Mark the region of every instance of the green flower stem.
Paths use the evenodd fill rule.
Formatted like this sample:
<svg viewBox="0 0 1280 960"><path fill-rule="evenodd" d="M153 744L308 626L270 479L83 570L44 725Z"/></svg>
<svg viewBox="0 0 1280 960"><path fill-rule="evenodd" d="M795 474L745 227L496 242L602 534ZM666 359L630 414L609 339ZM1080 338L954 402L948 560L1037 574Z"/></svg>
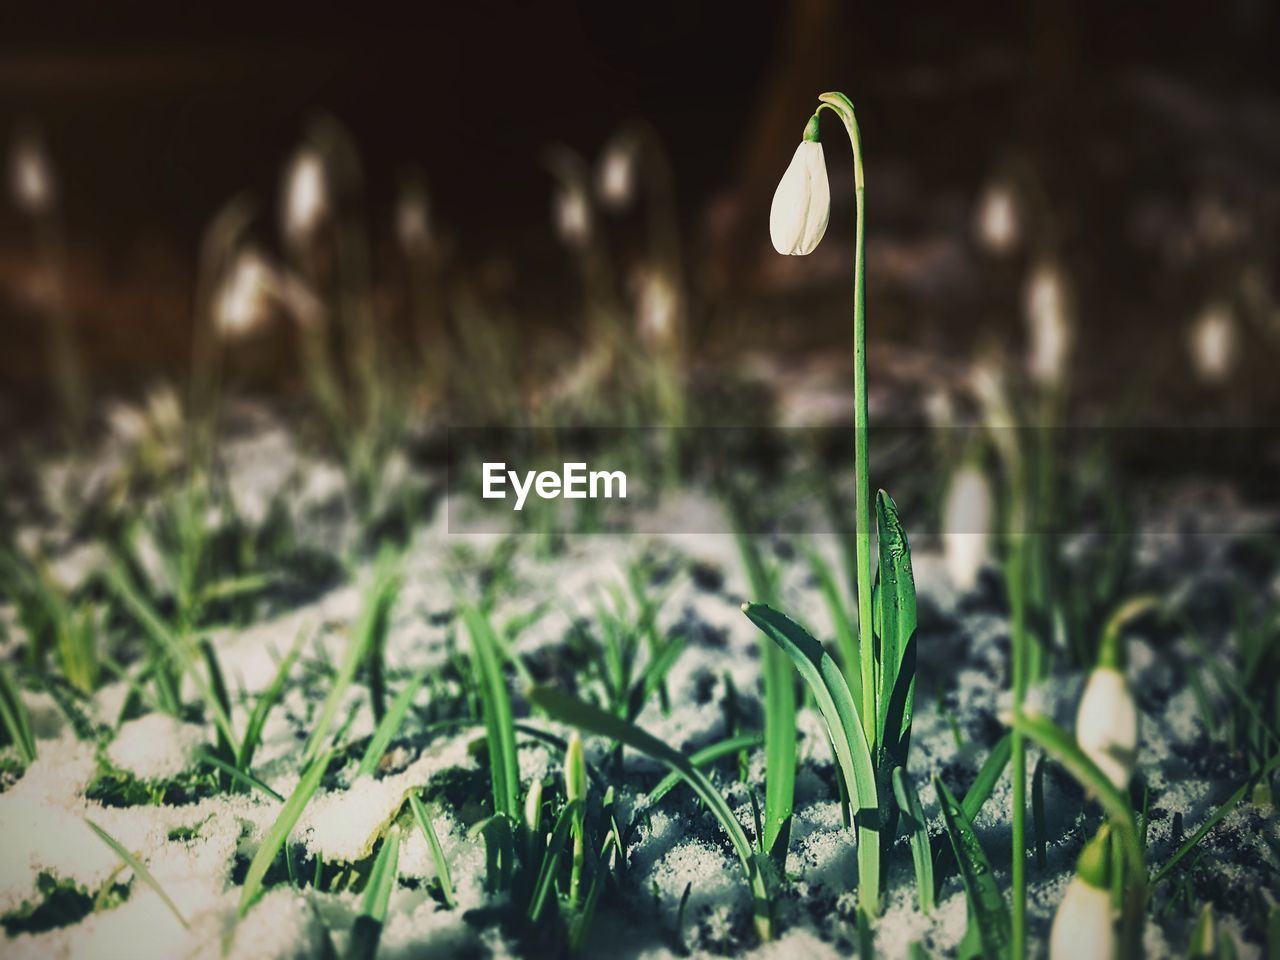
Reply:
<svg viewBox="0 0 1280 960"><path fill-rule="evenodd" d="M854 281L855 499L857 584L859 645L861 658L862 724L873 755L876 749L875 720L877 716L875 670L872 631L872 595L870 541L871 520L868 469L868 405L866 363L865 299L865 240L864 175L859 130L852 102L842 92L827 92L820 95L818 111L829 108L839 116L844 125L852 147L856 195L856 231Z"/></svg>
<svg viewBox="0 0 1280 960"><path fill-rule="evenodd" d="M1012 506L1006 576L1010 604L1012 657L1011 682L1015 713L1021 713L1027 691L1029 640L1026 625L1027 561L1025 536L1026 512L1026 479L1019 458L1012 465ZM1015 725L1011 735L1012 765L1012 835L1011 839L1012 927L1012 957L1026 957L1026 879L1025 875L1027 762L1025 737L1021 728Z"/></svg>

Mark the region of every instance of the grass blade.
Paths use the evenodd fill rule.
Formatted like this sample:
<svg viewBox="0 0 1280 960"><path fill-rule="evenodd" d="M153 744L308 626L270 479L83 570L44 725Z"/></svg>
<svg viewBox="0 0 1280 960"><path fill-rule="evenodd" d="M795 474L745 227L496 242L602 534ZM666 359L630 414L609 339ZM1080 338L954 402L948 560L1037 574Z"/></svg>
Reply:
<svg viewBox="0 0 1280 960"><path fill-rule="evenodd" d="M431 820L425 808L417 794L410 794L409 799L411 809L418 825L427 840L436 869L441 891L446 907L453 909L456 905L450 870Z"/></svg>
<svg viewBox="0 0 1280 960"><path fill-rule="evenodd" d="M372 584L368 590L362 611L339 668L304 751L303 760L308 763L318 755L358 669L380 645L391 607L398 592L399 574L394 556L385 552L379 560ZM375 694L375 710L380 702ZM380 676L380 669L374 669L373 673ZM375 678L371 676L371 690Z"/></svg>
<svg viewBox="0 0 1280 960"><path fill-rule="evenodd" d="M1248 779L1225 801L1211 814L1201 826L1152 877L1151 882L1153 887L1168 875L1176 865L1196 847L1235 807L1249 792L1257 782L1266 777L1280 766L1280 753Z"/></svg>
<svg viewBox="0 0 1280 960"><path fill-rule="evenodd" d="M734 755L744 750L754 749L763 745L763 737L758 733L747 733L724 739L701 749L690 755L689 760L695 767L702 768L722 758ZM656 805L661 799L682 781L678 772L670 772L660 781L648 795L645 802L647 806Z"/></svg>
<svg viewBox="0 0 1280 960"><path fill-rule="evenodd" d="M764 728L766 760L765 787L765 813L762 848L774 857L780 868L784 869L793 809L796 763L795 680L785 654L775 644L765 643L762 651L765 707ZM747 527L745 503L735 500L732 509L735 537L753 596L758 602L777 603L777 578L768 567Z"/></svg>
<svg viewBox="0 0 1280 960"><path fill-rule="evenodd" d="M515 822L520 820L519 781L518 762L511 706L498 643L493 635L491 625L478 609L469 605L463 609L463 617L471 638L475 668L480 678L479 689L486 728L495 814L504 814Z"/></svg>
<svg viewBox="0 0 1280 960"><path fill-rule="evenodd" d="M184 928L189 928L188 923L176 905L141 861L102 828L91 820L85 817L85 822L93 832L117 854L142 881L156 893Z"/></svg>
<svg viewBox="0 0 1280 960"><path fill-rule="evenodd" d="M425 680L427 672L423 671L409 681L379 723L362 757L356 773L356 777L372 776L390 744L402 725L415 695Z"/></svg>
<svg viewBox="0 0 1280 960"><path fill-rule="evenodd" d="M248 788L255 789L277 801L283 803L285 798L269 786L254 776L247 770L238 769L206 751L201 750L196 755L197 760L220 771L233 780Z"/></svg>
<svg viewBox="0 0 1280 960"><path fill-rule="evenodd" d="M350 960L372 960L376 955L381 934L387 915L390 897L397 881L400 832L393 828L387 834L376 858L364 892L361 911L353 924L347 955Z"/></svg>
<svg viewBox="0 0 1280 960"><path fill-rule="evenodd" d="M909 544L894 501L885 491L879 490L876 501L879 558L878 585L881 672L877 721L877 732L880 745L898 766L906 767L914 705L916 662L916 638L917 618L916 595Z"/></svg>
<svg viewBox="0 0 1280 960"><path fill-rule="evenodd" d="M31 764L36 758L37 754L36 743L27 709L20 690L14 682L7 668L0 664L0 719L8 736L23 758L25 764Z"/></svg>
<svg viewBox="0 0 1280 960"><path fill-rule="evenodd" d="M965 794L961 802L962 809L969 822L975 820L982 807L989 798L1008 765L1012 751L1012 737L1006 733L995 745L989 753L973 783Z"/></svg>
<svg viewBox="0 0 1280 960"><path fill-rule="evenodd" d="M921 913L930 914L934 904L934 880L932 859L926 820L916 792L902 767L895 767L892 774L892 784L896 800L903 817L905 827L909 832L917 886L917 895Z"/></svg>
<svg viewBox="0 0 1280 960"><path fill-rule="evenodd" d="M1008 908L996 884L990 864L961 806L942 782L935 775L933 782L969 903L972 917L976 925L984 958L1002 958L1011 956L1011 922Z"/></svg>
<svg viewBox="0 0 1280 960"><path fill-rule="evenodd" d="M305 808L318 788L333 752L327 750L312 762L266 834L251 862L246 875L238 908L238 916L243 917L259 896L266 874Z"/></svg>
<svg viewBox="0 0 1280 960"><path fill-rule="evenodd" d="M270 684L256 702L247 722L245 734L241 742L237 759L237 765L242 770L247 770L254 754L260 742L267 718L271 710L281 697L290 672L300 654L308 632L305 627L300 630L292 646L280 663Z"/></svg>
<svg viewBox="0 0 1280 960"><path fill-rule="evenodd" d="M860 714L862 710L859 673L860 667L856 626L851 616L831 567L816 549L809 549L808 556L809 567L817 581L835 628L836 644L849 686Z"/></svg>
<svg viewBox="0 0 1280 960"><path fill-rule="evenodd" d="M541 862L527 914L530 921L536 923L540 918L553 886L575 816L583 807L582 800L574 800L563 807L557 818Z"/></svg>
<svg viewBox="0 0 1280 960"><path fill-rule="evenodd" d="M529 701L555 720L619 742L660 762L687 782L728 835L746 874L755 899L757 928L763 938L769 939L772 929L769 917L770 894L763 875L754 861L753 849L745 833L724 798L705 775L692 764L688 758L665 743L622 719L560 691L546 687L535 687L528 691Z"/></svg>
<svg viewBox="0 0 1280 960"><path fill-rule="evenodd" d="M795 622L767 606L746 604L743 608L745 614L789 656L811 691L825 721L841 771L857 805L851 816L858 829L859 886L864 908L874 915L879 910L879 843L880 815L874 767L867 741L848 686L839 668L818 642Z"/></svg>

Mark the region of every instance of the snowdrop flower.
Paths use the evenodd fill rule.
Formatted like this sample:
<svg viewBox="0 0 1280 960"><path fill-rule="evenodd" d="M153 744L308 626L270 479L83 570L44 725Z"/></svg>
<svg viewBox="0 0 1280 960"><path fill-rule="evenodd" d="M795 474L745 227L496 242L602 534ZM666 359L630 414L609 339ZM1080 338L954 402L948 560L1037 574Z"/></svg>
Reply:
<svg viewBox="0 0 1280 960"><path fill-rule="evenodd" d="M623 209L631 204L636 188L636 145L633 139L617 137L607 147L600 160L597 189L604 204L612 209Z"/></svg>
<svg viewBox="0 0 1280 960"><path fill-rule="evenodd" d="M1028 359L1029 372L1033 380L1045 387L1058 387L1064 379L1071 346L1072 332L1064 283L1059 268L1054 263L1042 263L1034 269L1025 289L1025 317L1029 328L1030 348Z"/></svg>
<svg viewBox="0 0 1280 960"><path fill-rule="evenodd" d="M558 234L567 245L574 248L581 248L589 241L591 233L591 217L586 191L577 184L564 187L557 192L553 201L553 220Z"/></svg>
<svg viewBox="0 0 1280 960"><path fill-rule="evenodd" d="M646 343L653 345L666 342L674 330L679 301L676 289L664 272L657 270L646 271L642 280L637 303L637 322L639 337Z"/></svg>
<svg viewBox="0 0 1280 960"><path fill-rule="evenodd" d="M1119 955L1119 941L1116 933L1109 886L1109 828L1104 826L1096 837L1086 846L1079 859L1076 874L1069 883L1055 916L1050 935L1049 960L1072 960L1085 956L1093 960L1111 960Z"/></svg>
<svg viewBox="0 0 1280 960"><path fill-rule="evenodd" d="M1136 762L1138 735L1138 712L1127 680L1115 658L1104 656L1089 676L1078 708L1075 733L1080 748L1118 790L1127 790Z"/></svg>
<svg viewBox="0 0 1280 960"><path fill-rule="evenodd" d="M1013 190L1006 184L996 182L987 186L979 202L976 212L974 226L975 234L980 246L993 255L1001 256L1013 252L1020 240L1020 221L1017 200Z"/></svg>
<svg viewBox="0 0 1280 960"><path fill-rule="evenodd" d="M815 249L825 233L829 221L830 207L829 184L823 149L818 137L818 120L816 115L810 119L803 138L779 183L773 199L770 215L770 232L773 245L779 253L789 255L807 255Z"/></svg>
<svg viewBox="0 0 1280 960"><path fill-rule="evenodd" d="M430 245L431 239L429 210L425 191L416 184L403 187L395 210L395 225L397 237L402 247L408 251L424 250Z"/></svg>
<svg viewBox="0 0 1280 960"><path fill-rule="evenodd" d="M249 248L238 253L224 276L214 301L213 315L215 326L219 334L229 339L236 339L252 333L266 318L277 288L276 278L272 269L263 257Z"/></svg>
<svg viewBox="0 0 1280 960"><path fill-rule="evenodd" d="M966 464L957 471L948 487L943 510L944 540L944 556L947 573L955 589L960 592L967 592L973 588L989 553L990 532L993 526L994 502L989 485L983 472L974 464Z"/></svg>
<svg viewBox="0 0 1280 960"><path fill-rule="evenodd" d="M282 225L284 235L291 243L303 243L309 239L327 216L330 209L324 162L318 151L310 147L303 147L295 154L286 171Z"/></svg>
<svg viewBox="0 0 1280 960"><path fill-rule="evenodd" d="M48 212L52 208L55 198L55 186L51 166L42 144L38 138L29 133L19 137L15 143L11 157L11 185L15 202L19 208L29 215L38 216Z"/></svg>
<svg viewBox="0 0 1280 960"><path fill-rule="evenodd" d="M1234 316L1228 307L1222 304L1212 304L1196 320L1190 332L1189 345L1193 366L1198 377L1205 383L1213 385L1220 384L1228 378L1235 364L1236 356L1236 335L1237 329Z"/></svg>

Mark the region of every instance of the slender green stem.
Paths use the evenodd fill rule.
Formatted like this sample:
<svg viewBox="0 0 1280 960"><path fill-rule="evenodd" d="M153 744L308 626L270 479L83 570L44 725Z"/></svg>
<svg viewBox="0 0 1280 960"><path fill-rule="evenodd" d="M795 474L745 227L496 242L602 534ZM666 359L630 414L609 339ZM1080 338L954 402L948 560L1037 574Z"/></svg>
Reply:
<svg viewBox="0 0 1280 960"><path fill-rule="evenodd" d="M864 731L874 754L875 748L876 691L871 609L872 603L870 536L871 525L868 468L868 405L866 363L865 300L865 238L864 175L859 130L853 105L843 93L828 92L820 95L819 112L825 107L837 113L844 125L852 147L856 196L856 233L854 279L855 501L858 622L861 668L861 680Z"/></svg>
<svg viewBox="0 0 1280 960"><path fill-rule="evenodd" d="M1027 585L1026 552L1023 527L1025 514L1022 508L1025 495L1025 485L1021 469L1015 469L1013 497L1014 502L1007 571L1007 580L1010 602L1012 659L1011 668L1011 682L1015 712L1020 712L1026 697L1029 641L1026 629L1026 589ZM1026 956L1026 880L1025 876L1027 763L1025 737L1016 725L1011 734L1012 760L1012 832L1011 845L1012 923L1012 956L1017 959Z"/></svg>

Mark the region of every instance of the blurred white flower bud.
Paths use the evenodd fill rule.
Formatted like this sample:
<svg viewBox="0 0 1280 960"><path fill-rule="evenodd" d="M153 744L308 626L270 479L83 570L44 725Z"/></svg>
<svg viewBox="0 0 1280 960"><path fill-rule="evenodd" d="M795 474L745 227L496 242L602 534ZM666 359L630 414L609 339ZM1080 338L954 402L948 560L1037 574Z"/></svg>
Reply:
<svg viewBox="0 0 1280 960"><path fill-rule="evenodd" d="M1050 960L1074 960L1087 957L1091 960L1112 960L1119 955L1119 944L1115 929L1110 893L1106 886L1098 887L1077 873L1069 883L1055 915L1050 935L1049 952Z"/></svg>
<svg viewBox="0 0 1280 960"><path fill-rule="evenodd" d="M51 165L40 139L33 134L27 133L19 136L14 143L11 156L11 185L16 205L28 215L38 216L50 211L56 199L56 188Z"/></svg>
<svg viewBox="0 0 1280 960"><path fill-rule="evenodd" d="M282 214L282 230L285 237L290 243L300 244L308 241L326 218L330 211L327 180L324 162L318 151L311 147L304 146L297 151L286 169Z"/></svg>
<svg viewBox="0 0 1280 960"><path fill-rule="evenodd" d="M1223 382L1231 375L1237 356L1237 327L1233 313L1225 304L1211 304L1200 314L1190 330L1189 347L1194 370L1202 382L1215 385Z"/></svg>
<svg viewBox="0 0 1280 960"><path fill-rule="evenodd" d="M1024 302L1029 338L1028 370L1033 380L1044 387L1059 387L1065 378L1071 347L1072 329L1063 277L1055 264L1047 262L1036 265L1026 285Z"/></svg>
<svg viewBox="0 0 1280 960"><path fill-rule="evenodd" d="M773 198L770 215L770 232L773 245L779 253L789 255L807 255L815 249L825 233L829 221L830 207L829 183L822 145L816 138L816 117L814 117L780 182Z"/></svg>
<svg viewBox="0 0 1280 960"><path fill-rule="evenodd" d="M637 301L637 328L640 339L647 344L656 345L664 343L674 331L679 303L677 291L665 273L659 270L649 270L643 275Z"/></svg>
<svg viewBox="0 0 1280 960"><path fill-rule="evenodd" d="M578 184L564 186L557 191L553 199L553 221L560 237L569 247L582 248L591 238L591 214L586 191Z"/></svg>
<svg viewBox="0 0 1280 960"><path fill-rule="evenodd" d="M631 139L615 138L607 147L600 160L597 188L603 203L611 209L619 209L627 207L632 201L635 191L637 151L635 142Z"/></svg>
<svg viewBox="0 0 1280 960"><path fill-rule="evenodd" d="M988 185L979 200L975 213L974 230L977 241L982 248L993 255L1002 256L1011 253L1019 244L1021 236L1020 211L1015 193L1008 185L997 181Z"/></svg>
<svg viewBox="0 0 1280 960"><path fill-rule="evenodd" d="M267 319L278 285L273 269L261 255L251 248L237 253L223 277L213 302L213 316L215 327L219 334L228 339L236 339L249 335Z"/></svg>
<svg viewBox="0 0 1280 960"><path fill-rule="evenodd" d="M427 249L431 242L430 218L427 198L424 190L415 185L403 187L398 198L395 214L395 227L398 240L405 251L422 251Z"/></svg>
<svg viewBox="0 0 1280 960"><path fill-rule="evenodd" d="M1075 733L1079 747L1120 791L1127 789L1136 764L1138 737L1138 712L1125 675L1115 666L1104 665L1095 668L1089 676L1078 708Z"/></svg>
<svg viewBox="0 0 1280 960"><path fill-rule="evenodd" d="M955 590L964 592L972 589L988 557L990 536L994 525L994 499L985 475L975 465L966 464L955 473L949 485L943 506L944 555L946 570Z"/></svg>

